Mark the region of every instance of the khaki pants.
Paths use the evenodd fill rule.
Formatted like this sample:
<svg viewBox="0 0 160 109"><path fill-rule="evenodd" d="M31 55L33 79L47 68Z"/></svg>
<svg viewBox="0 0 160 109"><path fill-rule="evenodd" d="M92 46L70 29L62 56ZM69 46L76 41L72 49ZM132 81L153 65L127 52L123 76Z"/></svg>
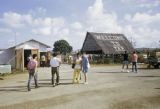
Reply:
<svg viewBox="0 0 160 109"><path fill-rule="evenodd" d="M56 73L56 83L59 84L59 67L53 67L51 68L52 74L52 80L51 78L52 82L52 86L53 85L55 84L54 80L55 76Z"/></svg>

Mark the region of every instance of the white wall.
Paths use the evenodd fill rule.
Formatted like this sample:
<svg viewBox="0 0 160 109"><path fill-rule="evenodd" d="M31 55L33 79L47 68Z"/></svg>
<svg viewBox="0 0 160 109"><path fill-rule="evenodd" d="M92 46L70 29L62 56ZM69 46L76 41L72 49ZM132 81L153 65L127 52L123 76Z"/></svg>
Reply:
<svg viewBox="0 0 160 109"><path fill-rule="evenodd" d="M7 50L0 51L0 64L10 64L14 69L15 67L15 52L14 48L9 48L11 49L5 49Z"/></svg>
<svg viewBox="0 0 160 109"><path fill-rule="evenodd" d="M13 67L11 68L15 68L15 63L16 65L15 58L15 48L11 48L9 49L5 49L7 50L0 51L0 64L9 64ZM22 44L18 46L16 46L16 49L21 49L19 48L28 49L39 49L39 52L46 52L47 50L47 46L46 46L35 41L29 41L27 42Z"/></svg>
<svg viewBox="0 0 160 109"><path fill-rule="evenodd" d="M35 41L27 41L29 42L25 42L25 43L18 46L17 45L16 49L24 48L22 49L39 49L40 52L46 52L47 50L47 46L46 46Z"/></svg>
<svg viewBox="0 0 160 109"><path fill-rule="evenodd" d="M41 44L39 44L39 52L47 52L48 50L46 46Z"/></svg>

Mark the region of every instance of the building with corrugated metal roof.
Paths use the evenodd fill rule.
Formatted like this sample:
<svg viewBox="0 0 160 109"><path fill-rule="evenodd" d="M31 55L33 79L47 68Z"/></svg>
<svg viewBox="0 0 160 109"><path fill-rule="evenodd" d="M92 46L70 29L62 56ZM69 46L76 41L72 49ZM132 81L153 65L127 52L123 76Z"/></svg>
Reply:
<svg viewBox="0 0 160 109"><path fill-rule="evenodd" d="M101 33L87 32L85 40L82 47L82 52L85 52L89 54L120 54L125 52L123 51L127 51L130 52L134 51L134 49L132 45L128 40L123 34L107 33Z"/></svg>
<svg viewBox="0 0 160 109"><path fill-rule="evenodd" d="M52 47L48 45L33 39L26 41L14 46L7 49L3 49L5 50L0 51L0 64L4 65L7 64L11 65L13 69L14 68L22 70L24 70L24 69L27 65L27 58L30 56L28 55L37 54L38 58L38 61L40 61L41 54L42 55L46 53L47 53L49 47L50 48Z"/></svg>

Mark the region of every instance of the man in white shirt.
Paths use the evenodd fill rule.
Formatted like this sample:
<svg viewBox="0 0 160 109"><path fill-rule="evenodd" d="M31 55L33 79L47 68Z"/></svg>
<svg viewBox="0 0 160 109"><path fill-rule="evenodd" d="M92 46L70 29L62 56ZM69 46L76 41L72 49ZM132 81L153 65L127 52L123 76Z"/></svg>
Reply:
<svg viewBox="0 0 160 109"><path fill-rule="evenodd" d="M55 56L57 56L56 53L53 53L53 57L50 61L51 70L52 76L52 82L53 88L55 86L54 79L55 73L57 77L56 80L56 85L59 85L59 67L61 63L61 61Z"/></svg>

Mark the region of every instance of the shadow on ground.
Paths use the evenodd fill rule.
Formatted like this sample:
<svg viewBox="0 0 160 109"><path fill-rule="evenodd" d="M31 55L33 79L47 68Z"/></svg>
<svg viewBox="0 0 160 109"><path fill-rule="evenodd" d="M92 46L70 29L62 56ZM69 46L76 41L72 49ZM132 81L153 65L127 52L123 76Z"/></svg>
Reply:
<svg viewBox="0 0 160 109"><path fill-rule="evenodd" d="M0 80L5 80L2 78L0 78Z"/></svg>
<svg viewBox="0 0 160 109"><path fill-rule="evenodd" d="M146 76L128 76L131 77L160 77L160 76L155 76L150 75Z"/></svg>
<svg viewBox="0 0 160 109"><path fill-rule="evenodd" d="M95 72L98 73L129 73L127 72L120 72L116 71L118 72L114 71L106 71L104 72Z"/></svg>
<svg viewBox="0 0 160 109"><path fill-rule="evenodd" d="M38 81L51 81L51 79L41 79ZM73 80L71 79L60 79L60 81L67 80Z"/></svg>
<svg viewBox="0 0 160 109"><path fill-rule="evenodd" d="M0 87L0 93L1 91L4 92L10 92L14 91L19 92L27 92L27 87L25 86L7 86L5 87Z"/></svg>
<svg viewBox="0 0 160 109"><path fill-rule="evenodd" d="M27 85L23 85L25 86L10 86L0 87L0 92L15 92L13 91L22 92L27 92ZM39 84L38 82L39 86L40 87L53 87L53 85L51 83L51 79L43 79L39 80ZM73 83L71 82L60 82L59 86L60 85L73 85ZM66 80L70 80L70 81L73 79L61 79L60 81ZM16 82L24 83L27 81L18 81ZM34 88L35 84L34 86L34 82L31 87L32 88Z"/></svg>
<svg viewBox="0 0 160 109"><path fill-rule="evenodd" d="M160 89L160 88L153 88L156 89Z"/></svg>

